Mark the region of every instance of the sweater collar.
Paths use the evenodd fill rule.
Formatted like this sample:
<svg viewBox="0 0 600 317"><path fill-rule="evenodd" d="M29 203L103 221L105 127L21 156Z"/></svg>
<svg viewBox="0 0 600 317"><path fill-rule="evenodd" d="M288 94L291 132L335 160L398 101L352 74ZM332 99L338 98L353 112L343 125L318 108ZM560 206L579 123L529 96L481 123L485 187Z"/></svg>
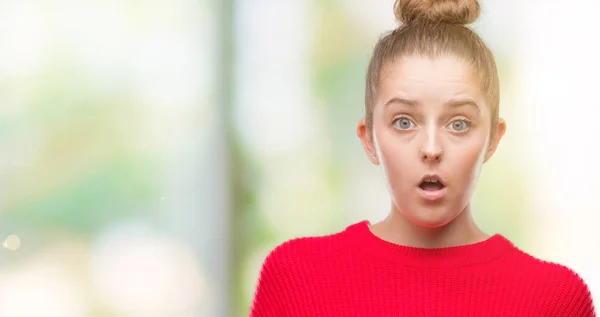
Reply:
<svg viewBox="0 0 600 317"><path fill-rule="evenodd" d="M353 245L359 246L365 251L375 256L388 260L409 266L430 267L453 267L466 266L484 263L494 260L502 256L508 250L515 248L513 244L506 238L500 234L496 234L483 241L472 244L440 248L422 248L400 245L386 241L373 234L369 227L371 222L365 220L349 226L345 231Z"/></svg>

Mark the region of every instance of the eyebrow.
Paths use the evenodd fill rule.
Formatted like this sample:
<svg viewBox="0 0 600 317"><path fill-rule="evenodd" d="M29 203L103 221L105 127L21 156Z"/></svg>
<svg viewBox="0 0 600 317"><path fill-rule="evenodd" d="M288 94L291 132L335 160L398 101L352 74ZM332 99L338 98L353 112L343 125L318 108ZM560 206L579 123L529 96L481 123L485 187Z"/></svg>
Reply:
<svg viewBox="0 0 600 317"><path fill-rule="evenodd" d="M457 98L447 101L444 105L445 107L454 108L468 106L476 108L479 112L480 108L479 105L471 98ZM386 107L392 104L400 104L412 108L419 106L419 102L417 100L400 97L395 97L388 101L385 105Z"/></svg>
<svg viewBox="0 0 600 317"><path fill-rule="evenodd" d="M445 105L447 107L454 108L466 106L474 107L476 110L480 111L480 107L479 106L473 99L469 98L455 98L457 99L452 99L446 102Z"/></svg>
<svg viewBox="0 0 600 317"><path fill-rule="evenodd" d="M401 104L410 107L415 107L419 105L418 101L401 97L395 97L389 101L385 104L386 107L392 104Z"/></svg>

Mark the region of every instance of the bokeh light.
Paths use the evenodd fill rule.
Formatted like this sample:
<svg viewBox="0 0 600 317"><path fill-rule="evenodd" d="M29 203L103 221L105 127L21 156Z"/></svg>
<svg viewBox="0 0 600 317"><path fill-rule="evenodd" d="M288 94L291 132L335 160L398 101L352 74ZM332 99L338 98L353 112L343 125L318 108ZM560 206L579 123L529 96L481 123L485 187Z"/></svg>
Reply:
<svg viewBox="0 0 600 317"><path fill-rule="evenodd" d="M211 305L207 283L197 260L191 251L172 239L145 231L134 230L124 226L120 228L107 229L98 240L94 249L91 267L91 275L95 291L105 304L126 316L192 316L208 311L207 305Z"/></svg>

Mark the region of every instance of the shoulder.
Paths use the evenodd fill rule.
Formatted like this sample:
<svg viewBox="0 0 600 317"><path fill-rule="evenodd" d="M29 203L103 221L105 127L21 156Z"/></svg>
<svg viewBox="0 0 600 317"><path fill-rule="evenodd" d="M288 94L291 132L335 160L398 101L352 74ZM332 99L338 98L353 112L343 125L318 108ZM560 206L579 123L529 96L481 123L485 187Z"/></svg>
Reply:
<svg viewBox="0 0 600 317"><path fill-rule="evenodd" d="M544 279L549 281L556 285L559 283L574 283L578 284L584 281L583 280L580 275L571 268L563 264L556 262L545 260L539 257L534 256L520 249L516 249L514 255L518 264L521 269L529 274L541 275Z"/></svg>
<svg viewBox="0 0 600 317"><path fill-rule="evenodd" d="M290 277L300 275L304 276L308 273L318 273L332 269L334 266L328 264L337 261L343 261L353 256L351 245L356 239L352 233L353 229L360 225L360 223L349 224L346 228L334 232L321 235L303 236L287 239L271 248L264 259L262 266L263 271L277 272L280 275Z"/></svg>
<svg viewBox="0 0 600 317"><path fill-rule="evenodd" d="M587 284L581 276L571 268L558 263L548 262L552 269L549 275L549 281L555 285L553 295L553 302L556 312L562 314L558 316L584 316L588 317L595 316L595 309L591 293Z"/></svg>
<svg viewBox="0 0 600 317"><path fill-rule="evenodd" d="M548 304L558 316L568 316L587 317L596 316L594 313L594 305L589 287L580 274L570 267L560 263L545 260L531 255L519 249L515 254L518 259L520 270L520 274L536 281L538 287L544 288L543 293L548 294L549 303Z"/></svg>
<svg viewBox="0 0 600 317"><path fill-rule="evenodd" d="M339 232L333 234L318 236L309 236L293 238L280 243L270 250L263 261L251 306L251 316L282 315L289 303L297 300L298 296L302 297L312 292L306 288L306 284L309 279L324 271L321 265L328 262L327 260L336 250L340 250L344 242L343 233Z"/></svg>
<svg viewBox="0 0 600 317"><path fill-rule="evenodd" d="M318 236L305 236L293 238L284 241L272 248L264 260L265 265L273 265L285 267L295 266L306 261L312 262L316 260L321 260L330 256L341 248L345 242L345 238L342 231L334 233Z"/></svg>
<svg viewBox="0 0 600 317"><path fill-rule="evenodd" d="M571 268L561 264L551 262L547 262L552 268L552 274L549 275L550 280L554 282L555 288L553 300L558 312L562 313L566 316L595 316L595 312L592 296L589 287L580 274Z"/></svg>

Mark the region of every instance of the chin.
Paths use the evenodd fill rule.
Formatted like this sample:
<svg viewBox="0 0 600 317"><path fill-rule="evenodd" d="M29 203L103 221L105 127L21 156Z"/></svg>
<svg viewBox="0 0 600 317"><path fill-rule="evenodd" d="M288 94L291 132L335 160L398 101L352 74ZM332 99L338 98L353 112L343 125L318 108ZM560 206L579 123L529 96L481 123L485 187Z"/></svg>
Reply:
<svg viewBox="0 0 600 317"><path fill-rule="evenodd" d="M422 228L429 229L434 229L443 227L449 223L451 221L444 221L435 219L435 220L430 219L416 218L412 218L414 219L409 219L413 224Z"/></svg>
<svg viewBox="0 0 600 317"><path fill-rule="evenodd" d="M417 226L428 229L433 229L440 228L445 226L451 222L459 216L459 214L448 213L450 212L438 209L447 209L442 207L443 208L415 208L416 213L404 214L403 215L408 221Z"/></svg>

